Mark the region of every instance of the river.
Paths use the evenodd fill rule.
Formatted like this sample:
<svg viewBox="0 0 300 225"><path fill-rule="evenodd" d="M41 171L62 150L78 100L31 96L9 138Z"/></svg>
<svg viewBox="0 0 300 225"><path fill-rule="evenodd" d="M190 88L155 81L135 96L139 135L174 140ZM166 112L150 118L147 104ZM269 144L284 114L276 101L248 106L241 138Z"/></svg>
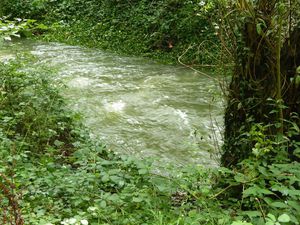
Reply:
<svg viewBox="0 0 300 225"><path fill-rule="evenodd" d="M69 107L83 114L85 124L90 131L92 137L101 140L110 149L117 152L135 155L142 158L152 157L162 165L169 163L180 165L184 165L192 163L208 166L217 166L218 147L221 143L223 104L218 82L182 66L166 65L147 59L139 57L129 57L99 50L67 45L58 43L48 43L33 41L22 41L0 46L0 59L6 59L14 56L18 53L30 53L37 58L36 65L43 65L55 69L55 77L68 86L61 92L68 100Z"/></svg>

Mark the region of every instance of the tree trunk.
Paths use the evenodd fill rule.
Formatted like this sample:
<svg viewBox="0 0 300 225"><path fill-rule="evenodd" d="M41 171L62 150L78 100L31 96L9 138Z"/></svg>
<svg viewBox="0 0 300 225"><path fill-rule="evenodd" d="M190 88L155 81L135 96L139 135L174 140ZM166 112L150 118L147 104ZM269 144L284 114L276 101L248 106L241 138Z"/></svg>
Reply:
<svg viewBox="0 0 300 225"><path fill-rule="evenodd" d="M257 2L253 11L256 14L244 22L241 34L241 39L237 41L239 48L235 49L236 53L235 71L230 84L227 102L227 107L225 111L225 128L223 152L221 160L222 165L228 167L235 167L237 163L250 156L255 143L249 139L249 132L254 124L261 124L268 126L267 135L274 136L280 132L285 133L289 132L289 123L283 122L289 120L300 127L299 117L300 113L300 75L298 78L297 68L300 64L300 28L296 27L292 31L289 38L285 38L283 36L278 23L275 28L273 19L276 7L276 1L270 1L262 0ZM299 140L299 135L294 134L290 139ZM281 47L281 37L284 39L284 43ZM293 155L293 150L290 150L290 155L296 159ZM287 106L283 111L281 105ZM279 126L280 122L283 126Z"/></svg>

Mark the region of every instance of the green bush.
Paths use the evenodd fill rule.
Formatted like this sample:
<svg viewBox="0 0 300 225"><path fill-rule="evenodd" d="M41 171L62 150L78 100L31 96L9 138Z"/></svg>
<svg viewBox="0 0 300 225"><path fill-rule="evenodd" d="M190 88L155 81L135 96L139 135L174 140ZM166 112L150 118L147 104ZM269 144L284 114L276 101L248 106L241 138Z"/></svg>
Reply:
<svg viewBox="0 0 300 225"><path fill-rule="evenodd" d="M289 157L289 148L296 149L295 154L299 152L299 142L290 143L289 136L293 136L299 129L295 123L291 123L290 131L288 136L284 136L280 134L274 136L266 135L266 131L273 125L265 126L259 124L255 124L248 133L244 133L244 137L240 140L245 143L253 144L252 152L249 154L249 158L242 161L235 170L224 169L222 174L218 178L219 185L223 184L225 188L220 191L221 202L227 202L226 205L235 205L236 209L237 219L249 221L256 225L264 224L269 225L274 224L299 224L300 218L300 167L299 162Z"/></svg>
<svg viewBox="0 0 300 225"><path fill-rule="evenodd" d="M19 148L26 148L32 154L44 154L48 146L57 146L57 150L62 154L70 154L72 147L70 144L76 135L73 132L73 115L65 110L63 106L64 102L46 71L32 72L17 71L17 65L13 63L12 64L0 66L0 91L1 89L0 104L1 130L3 135L8 138L13 142L20 144Z"/></svg>

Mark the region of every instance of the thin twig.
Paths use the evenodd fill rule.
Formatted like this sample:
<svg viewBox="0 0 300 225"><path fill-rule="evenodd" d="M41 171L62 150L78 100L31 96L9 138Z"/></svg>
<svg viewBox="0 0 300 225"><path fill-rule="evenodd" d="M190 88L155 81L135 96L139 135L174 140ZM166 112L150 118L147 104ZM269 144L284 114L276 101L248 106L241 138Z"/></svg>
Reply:
<svg viewBox="0 0 300 225"><path fill-rule="evenodd" d="M260 211L263 217L265 224L266 222L266 216L263 210L259 199L257 198L254 199L258 202L258 203Z"/></svg>
<svg viewBox="0 0 300 225"><path fill-rule="evenodd" d="M219 83L219 80L209 75L208 74L198 70L191 66L186 64L181 61L182 57L194 46L190 45L181 56L178 57L178 62L182 65L190 69L199 74L207 77L214 80L215 81Z"/></svg>
<svg viewBox="0 0 300 225"><path fill-rule="evenodd" d="M221 191L209 198L209 200L213 199L217 197L232 187L239 185L240 184L232 184L223 189Z"/></svg>

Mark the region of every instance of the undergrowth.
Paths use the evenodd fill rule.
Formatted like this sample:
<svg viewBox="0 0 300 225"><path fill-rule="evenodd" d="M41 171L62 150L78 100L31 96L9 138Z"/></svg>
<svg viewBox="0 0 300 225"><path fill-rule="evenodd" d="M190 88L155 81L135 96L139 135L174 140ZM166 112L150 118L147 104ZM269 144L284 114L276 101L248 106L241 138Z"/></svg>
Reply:
<svg viewBox="0 0 300 225"><path fill-rule="evenodd" d="M68 110L65 100L61 96L59 91L63 86L50 78L53 71L46 68L29 69L34 60L23 57L7 64L0 63L0 211L0 224L30 225L57 224L158 224L204 224L261 225L299 224L300 206L300 163L289 157L289 151L293 148L293 154L299 158L300 143L296 141L290 142L291 137L299 134L300 129L294 121L299 119L299 115L294 114L292 120L284 122L291 124L286 135L267 135L268 126L255 123L249 132L244 132L240 140L245 145L254 146L249 158L241 162L235 169L219 168L210 170L195 166L170 169L168 177L153 173L154 169L150 162L140 160L128 155L117 155L107 150L104 145L89 138L88 132L80 122L80 116ZM22 25L5 31L4 36L14 36ZM38 30L47 27L39 26ZM61 29L60 24L57 29Z"/></svg>
<svg viewBox="0 0 300 225"><path fill-rule="evenodd" d="M0 179L0 202L2 210L0 216L1 224L6 224L8 218L15 213L10 209L12 202L7 198L4 186L11 191L20 209L19 216L25 224L75 224L75 220L80 224L143 224L192 224L197 221L204 221L208 224L214 224L218 219L225 216L215 203L211 206L199 197L202 190L198 189L192 190L196 186L203 188L203 196L207 195L211 185L208 172L200 169L196 170L192 169L166 177L151 172L152 168L149 162L139 160L129 156L118 156L106 149L103 145L89 139L88 133L80 123L79 116L68 110L63 99L58 92L58 88L62 88L57 82L51 79L49 70L41 68L34 70L24 69L28 61L18 61L0 65L0 119L1 127L0 132L1 160L0 173L8 179L9 183L13 184L13 188L6 182ZM195 203L199 201L205 207L206 215L199 214L200 209ZM211 207L215 208L213 217L210 211Z"/></svg>
<svg viewBox="0 0 300 225"><path fill-rule="evenodd" d="M200 224L256 224L299 224L300 208L299 204L300 196L299 186L300 182L300 164L286 159L284 153L286 149L284 139L280 142L270 141L265 135L263 126L254 127L249 134L245 134L248 140L256 143L252 158L243 161L238 169L232 170L224 168L206 169L199 166L171 169L168 176L153 173L154 169L150 162L140 160L128 155L117 155L107 150L104 145L90 139L88 133L80 122L80 117L67 109L65 101L57 90L63 87L51 78L53 71L43 68L25 69L32 60L27 61L23 59L7 64L0 64L0 121L1 125L0 134L1 155L0 160L0 199L1 209L0 218L1 224L9 224L9 219L16 218L11 224L19 225L24 224L84 224ZM266 160L271 153L274 158L273 164L268 164ZM290 132L297 132L296 126Z"/></svg>

